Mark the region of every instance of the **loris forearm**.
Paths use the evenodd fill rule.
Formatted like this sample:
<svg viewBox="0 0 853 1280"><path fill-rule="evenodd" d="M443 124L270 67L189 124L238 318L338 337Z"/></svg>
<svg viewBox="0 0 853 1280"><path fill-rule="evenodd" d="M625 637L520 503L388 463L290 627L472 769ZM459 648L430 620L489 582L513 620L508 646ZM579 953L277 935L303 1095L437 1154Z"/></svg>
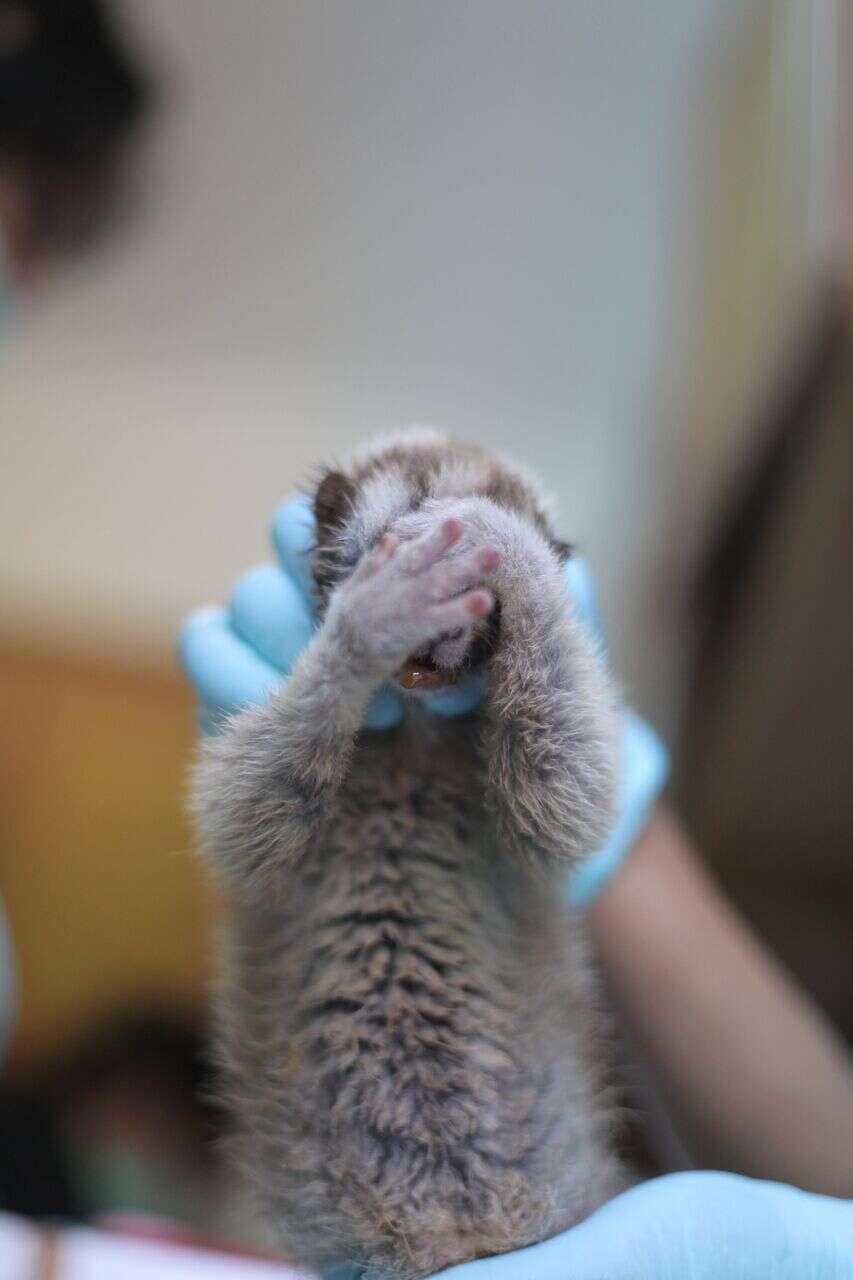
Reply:
<svg viewBox="0 0 853 1280"><path fill-rule="evenodd" d="M274 886L282 870L299 858L317 835L342 780L373 685L370 678L353 667L340 632L332 620L317 633L290 676L266 705L249 709L233 719L218 737L207 742L195 771L191 803L208 852L227 881L262 894Z"/></svg>
<svg viewBox="0 0 853 1280"><path fill-rule="evenodd" d="M559 566L550 551L534 534L526 534L523 549L505 557L497 585L501 606L501 642L490 666L485 749L489 780L503 836L510 846L538 857L578 858L592 851L605 834L612 810L614 744L616 727L613 699L605 671L580 624L571 615Z"/></svg>
<svg viewBox="0 0 853 1280"><path fill-rule="evenodd" d="M332 597L323 624L283 686L266 706L250 709L234 719L217 740L208 743L195 771L192 802L204 843L225 878L247 890L265 893L282 884L281 872L299 858L318 835L342 782L369 697L378 685L394 671L411 647L492 609L493 598L483 589L456 594L482 562L482 552L475 550L456 562L444 563L445 552L461 536L461 526L454 520L444 521L417 542L400 550L394 537L383 538Z"/></svg>

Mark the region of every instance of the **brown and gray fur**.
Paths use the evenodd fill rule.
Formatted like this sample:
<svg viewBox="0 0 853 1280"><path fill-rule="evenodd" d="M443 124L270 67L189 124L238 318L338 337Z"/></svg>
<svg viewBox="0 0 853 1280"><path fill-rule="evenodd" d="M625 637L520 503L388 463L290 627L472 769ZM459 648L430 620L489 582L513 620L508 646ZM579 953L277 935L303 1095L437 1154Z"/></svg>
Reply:
<svg viewBox="0 0 853 1280"><path fill-rule="evenodd" d="M219 736L205 745L193 779L193 805L206 851L230 887L231 912L220 1021L224 1084L239 1130L240 1161L287 1258L318 1269L346 1260L396 1276L419 1277L465 1259L510 1250L569 1228L621 1188L626 1179L612 1146L612 1113L592 974L581 922L564 912L560 885L570 864L595 848L612 816L616 719L608 679L565 594L557 545L536 491L520 471L438 435L420 433L383 443L324 480L317 492L318 544L313 558L320 626L291 675L267 704L233 716ZM401 726L384 732L359 731L367 700L404 658L459 621L466 567L484 544L497 549L502 560L484 579L498 605L490 615L468 620L466 663L486 662L488 694L475 713L454 719L431 715L412 697ZM461 518L465 535L423 572L416 571L418 553L447 514Z"/></svg>

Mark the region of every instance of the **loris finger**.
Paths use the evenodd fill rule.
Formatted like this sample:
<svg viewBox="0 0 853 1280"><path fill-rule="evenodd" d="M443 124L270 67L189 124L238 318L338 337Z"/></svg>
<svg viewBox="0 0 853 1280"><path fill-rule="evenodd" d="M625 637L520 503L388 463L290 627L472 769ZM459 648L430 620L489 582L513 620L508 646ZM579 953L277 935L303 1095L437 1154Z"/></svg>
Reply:
<svg viewBox="0 0 853 1280"><path fill-rule="evenodd" d="M442 561L430 570L428 581L428 590L432 599L437 601L455 596L466 587L471 587L480 579L494 572L500 562L500 554L495 548L481 547L474 551L466 553L457 560Z"/></svg>
<svg viewBox="0 0 853 1280"><path fill-rule="evenodd" d="M478 589L455 598L443 604L432 606L428 612L429 621L436 634L440 634L470 625L473 619L487 615L494 608L495 598L490 591Z"/></svg>
<svg viewBox="0 0 853 1280"><path fill-rule="evenodd" d="M374 547L362 560L356 572L358 578L370 578L397 552L398 540L392 533L388 532L381 537Z"/></svg>
<svg viewBox="0 0 853 1280"><path fill-rule="evenodd" d="M401 568L406 574L414 575L427 569L443 556L447 550L459 540L464 530L462 522L456 518L449 518L444 520L435 528L401 549L399 559Z"/></svg>

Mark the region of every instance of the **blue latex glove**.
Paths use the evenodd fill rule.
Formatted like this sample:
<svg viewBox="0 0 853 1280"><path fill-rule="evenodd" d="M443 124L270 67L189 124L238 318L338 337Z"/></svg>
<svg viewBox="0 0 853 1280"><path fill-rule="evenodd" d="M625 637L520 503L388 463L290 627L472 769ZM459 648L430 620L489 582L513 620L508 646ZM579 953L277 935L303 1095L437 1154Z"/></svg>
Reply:
<svg viewBox="0 0 853 1280"><path fill-rule="evenodd" d="M670 1175L643 1183L617 1197L570 1231L527 1249L454 1267L442 1273L439 1280L849 1280L853 1275L853 1202L810 1194L783 1185L717 1172L691 1172Z"/></svg>
<svg viewBox="0 0 853 1280"><path fill-rule="evenodd" d="M216 732L217 721L251 703L264 701L289 671L313 632L308 553L314 542L314 519L309 500L301 494L284 503L273 518L272 539L279 563L260 566L247 573L236 585L226 607L209 607L192 612L181 629L179 645L182 664L201 701L200 725L205 732ZM627 709L621 722L621 792L616 823L604 847L579 865L567 883L567 898L576 908L587 905L620 863L639 832L668 775L667 751L648 724ZM567 588L576 612L602 649L603 645L590 575L583 561L575 556L564 566ZM431 712L452 717L469 712L482 700L485 684L481 674L446 689L421 696ZM365 727L378 731L394 726L402 717L403 695L393 686L384 686L374 696L367 709Z"/></svg>

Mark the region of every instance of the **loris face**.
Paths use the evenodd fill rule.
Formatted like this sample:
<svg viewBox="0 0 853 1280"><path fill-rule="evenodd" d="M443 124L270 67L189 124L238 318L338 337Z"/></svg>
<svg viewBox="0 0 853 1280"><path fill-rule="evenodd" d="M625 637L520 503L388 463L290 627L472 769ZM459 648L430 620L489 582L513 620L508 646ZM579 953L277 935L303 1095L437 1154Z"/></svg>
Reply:
<svg viewBox="0 0 853 1280"><path fill-rule="evenodd" d="M319 611L323 611L331 591L353 572L363 555L388 531L403 539L422 533L429 522L438 519L454 501L479 495L525 518L550 541L556 553L565 559L570 549L553 538L540 499L530 482L519 472L476 447L454 443L437 431L408 431L381 443L356 459L348 469L327 471L313 496L318 538L312 560ZM421 651L411 654L396 673L397 684L409 692L425 692L444 687L484 667L500 640L500 602L491 614L443 636Z"/></svg>

